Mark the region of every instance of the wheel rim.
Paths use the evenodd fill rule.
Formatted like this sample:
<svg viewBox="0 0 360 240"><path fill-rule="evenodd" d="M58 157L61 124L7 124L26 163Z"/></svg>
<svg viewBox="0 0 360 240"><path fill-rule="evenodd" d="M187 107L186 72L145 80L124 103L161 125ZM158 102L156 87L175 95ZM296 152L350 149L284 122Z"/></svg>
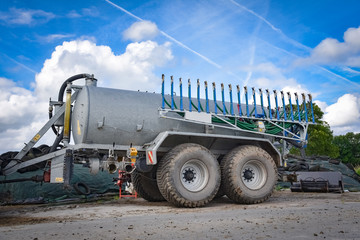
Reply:
<svg viewBox="0 0 360 240"><path fill-rule="evenodd" d="M194 159L187 161L182 167L180 172L180 176L181 182L185 189L186 189L192 192L198 192L205 188L209 180L209 172L205 164L201 161L196 159Z"/></svg>
<svg viewBox="0 0 360 240"><path fill-rule="evenodd" d="M261 188L262 187L263 187L266 182L267 176L267 172L265 167L264 164L257 160L249 160L243 167L241 171L241 179L245 186L250 189L252 190L256 190Z"/></svg>

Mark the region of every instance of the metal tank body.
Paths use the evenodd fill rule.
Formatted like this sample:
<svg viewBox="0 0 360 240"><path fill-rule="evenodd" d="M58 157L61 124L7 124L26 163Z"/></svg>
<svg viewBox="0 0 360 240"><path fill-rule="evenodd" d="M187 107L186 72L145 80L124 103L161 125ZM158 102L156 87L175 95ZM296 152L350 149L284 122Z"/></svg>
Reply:
<svg viewBox="0 0 360 240"><path fill-rule="evenodd" d="M72 130L75 143L101 144L136 145L142 145L152 141L160 132L167 131L176 131L198 133L204 133L204 125L195 123L172 120L159 117L159 109L161 105L162 98L161 94L105 88L90 86L84 86L78 95L74 107L72 117ZM215 128L213 133L231 135L235 134L233 130L219 128ZM184 106L188 106L189 102L187 98L184 98ZM175 96L175 101L179 103L179 98ZM210 108L214 109L214 104L210 103ZM243 133L245 135L254 136L251 134ZM201 101L204 107L205 102ZM175 112L174 117L178 116ZM193 102L197 102L194 98Z"/></svg>

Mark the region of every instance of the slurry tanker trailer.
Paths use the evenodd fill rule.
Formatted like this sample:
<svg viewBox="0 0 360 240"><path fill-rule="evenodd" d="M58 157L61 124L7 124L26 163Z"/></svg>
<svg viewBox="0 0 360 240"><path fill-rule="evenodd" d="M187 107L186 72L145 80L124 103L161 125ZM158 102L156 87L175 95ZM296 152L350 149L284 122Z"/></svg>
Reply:
<svg viewBox="0 0 360 240"><path fill-rule="evenodd" d="M19 152L10 152L1 155L0 175L6 175L43 168L45 175L32 178L33 180L70 185L74 164L82 164L90 169L90 173L95 174L101 169L105 169L112 173L120 169L131 175L132 182L137 192L148 201L159 201L166 200L179 207L200 207L206 205L216 196L225 195L235 202L249 204L260 203L269 198L277 181L277 167L283 164L282 157L276 143L285 141L302 148L305 144L308 126L314 122L313 108L311 95L302 94L302 101L295 92L295 104L293 104L291 94L280 92L280 100L275 89L272 94L269 90L241 88L237 85L233 92L232 85L224 87L223 83L218 91L214 82L210 91L206 81L202 85L198 79L195 87L196 93L191 93L192 88L190 80L185 88L179 78L179 94L175 94L173 77L170 78L170 94L165 94L165 77L162 77L162 94L97 87L97 80L91 74L78 74L67 79L60 88L57 101L49 101L49 120ZM50 128L56 135L52 146L44 145L33 147ZM83 86L73 84L78 79L86 79Z"/></svg>

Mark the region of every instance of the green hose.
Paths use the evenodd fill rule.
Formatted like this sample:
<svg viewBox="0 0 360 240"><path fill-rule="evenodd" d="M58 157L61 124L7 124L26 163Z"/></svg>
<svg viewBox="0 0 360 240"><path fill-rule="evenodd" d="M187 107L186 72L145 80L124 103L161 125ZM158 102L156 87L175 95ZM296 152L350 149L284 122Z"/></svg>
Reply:
<svg viewBox="0 0 360 240"><path fill-rule="evenodd" d="M236 126L242 129L250 131L257 131L258 126L254 123L253 122L241 121L236 121ZM265 126L266 131L264 132L269 134L276 135L284 131L283 130L282 128L281 128L268 123L266 123ZM229 123L235 125L235 118L223 119L218 118L213 116L212 121L214 123ZM290 123L285 123L284 129L285 128L286 129L290 128L292 124ZM303 120L305 117L305 112L301 110L300 115ZM164 100L166 104L169 108L171 108L171 104L164 98ZM192 106L198 111L198 107L190 100ZM223 112L223 110L216 102L216 107L217 107L219 111ZM294 118L298 118L298 113L296 112L295 111ZM176 104L174 101L174 109L178 109ZM249 115L252 115L255 109L254 107ZM280 118L283 116L285 111L284 111L280 114ZM185 113L178 113L179 115L183 117ZM229 113L225 106L225 110L226 114L230 114ZM204 111L202 106L200 103L200 107L201 111ZM265 117L267 116L265 112Z"/></svg>
<svg viewBox="0 0 360 240"><path fill-rule="evenodd" d="M221 113L223 113L223 109L216 103L216 105L219 111L220 109ZM225 105L225 110L226 114L230 114L229 113L227 109Z"/></svg>
<svg viewBox="0 0 360 240"><path fill-rule="evenodd" d="M197 110L195 111L198 111L198 107L196 107L196 105L190 100L191 101L191 105ZM202 105L200 103L200 108L203 113L204 111Z"/></svg>

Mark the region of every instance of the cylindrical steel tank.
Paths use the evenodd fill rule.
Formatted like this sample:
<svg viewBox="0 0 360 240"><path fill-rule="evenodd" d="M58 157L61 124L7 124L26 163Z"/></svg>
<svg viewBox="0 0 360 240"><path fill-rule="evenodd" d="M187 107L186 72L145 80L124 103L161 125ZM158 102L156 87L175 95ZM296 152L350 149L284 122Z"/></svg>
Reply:
<svg viewBox="0 0 360 240"><path fill-rule="evenodd" d="M142 92L104 88L92 86L84 86L78 95L73 109L72 120L72 125L73 137L76 144L83 143L103 144L136 145L142 145L152 141L160 132L167 131L195 132L200 133L204 133L204 125L200 124L161 118L159 116L159 110L162 100L161 94ZM235 135L234 130L215 128L213 133ZM189 105L188 98L184 96L184 107ZM210 108L214 109L214 104L210 100ZM176 104L179 104L179 97L175 97ZM205 107L205 101L202 99L202 106ZM170 103L170 96L166 96L167 99ZM172 113L176 117L180 116L175 113ZM192 102L196 103L195 98Z"/></svg>

